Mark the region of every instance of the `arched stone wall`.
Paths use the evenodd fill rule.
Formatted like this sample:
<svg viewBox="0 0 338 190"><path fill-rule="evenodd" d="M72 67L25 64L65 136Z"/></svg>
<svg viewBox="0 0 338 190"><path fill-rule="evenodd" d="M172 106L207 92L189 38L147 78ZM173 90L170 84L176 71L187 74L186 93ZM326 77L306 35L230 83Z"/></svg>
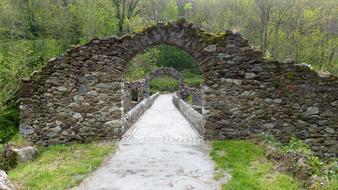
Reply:
<svg viewBox="0 0 338 190"><path fill-rule="evenodd" d="M286 142L293 134L303 140L313 148L318 154L328 156L336 155L338 148L337 135L338 129L338 79L333 76L322 77L307 67L293 63L269 62L262 58L262 52L252 47L240 34L229 31L219 34L209 34L191 24L180 19L173 23L166 24L160 23L147 29L142 32L120 38L95 39L83 46L74 47L66 53L65 57L52 60L38 73L23 82L21 90L21 134L37 144L44 145L74 141L89 141L102 138L119 139L125 131L122 126L121 119L123 112L121 102L123 83L122 77L127 67L127 63L138 53L147 48L162 44L172 45L186 51L192 55L198 63L204 78L203 91L203 110L205 122L204 138L209 139L246 138L253 134L264 132L271 133L281 140Z"/></svg>
<svg viewBox="0 0 338 190"><path fill-rule="evenodd" d="M178 94L180 95L184 88L184 80L180 72L179 73L176 69L167 67L164 67L156 69L148 74L145 78L144 85L143 90L144 88L144 98L149 97L149 94L150 82L154 79L160 76L167 75L169 75L173 77L177 80L178 80L179 89L179 93Z"/></svg>

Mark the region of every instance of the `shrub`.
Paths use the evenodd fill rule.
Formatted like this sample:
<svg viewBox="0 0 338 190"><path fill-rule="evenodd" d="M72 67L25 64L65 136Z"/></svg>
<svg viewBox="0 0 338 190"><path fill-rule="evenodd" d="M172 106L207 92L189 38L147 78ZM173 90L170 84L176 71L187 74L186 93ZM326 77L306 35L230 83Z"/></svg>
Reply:
<svg viewBox="0 0 338 190"><path fill-rule="evenodd" d="M306 163L310 168L312 179L317 179L320 183L316 186L321 189L332 189L338 185L338 165L337 158L327 160L323 160L318 157L314 153L307 144L306 144L301 140L294 137L291 138L288 144L284 145L277 141L275 137L269 134L262 134L259 136L263 139L264 143L272 145L278 148L278 149L286 154L290 154L303 156L306 160L305 159ZM311 183L319 183L315 181ZM311 177L310 180L311 182Z"/></svg>
<svg viewBox="0 0 338 190"><path fill-rule="evenodd" d="M20 113L18 103L8 107L5 109L0 113L0 144L3 144L9 141L14 135L18 133L18 131L20 120Z"/></svg>

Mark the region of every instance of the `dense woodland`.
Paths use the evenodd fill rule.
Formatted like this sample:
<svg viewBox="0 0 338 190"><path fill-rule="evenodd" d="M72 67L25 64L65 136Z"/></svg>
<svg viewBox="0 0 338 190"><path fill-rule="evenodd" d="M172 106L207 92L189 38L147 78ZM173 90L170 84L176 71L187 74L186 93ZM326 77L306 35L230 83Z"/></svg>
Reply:
<svg viewBox="0 0 338 190"><path fill-rule="evenodd" d="M120 36L124 34L140 31L144 28L155 23L176 20L180 15L209 32L222 32L228 29L242 33L255 46L262 50L266 59L284 59L291 58L300 63L307 63L320 72L338 74L338 0L332 0L194 0L0 0L0 138L0 142L5 142L17 131L18 121L18 98L19 78L27 77L35 70L39 70L51 58L63 54L74 44L83 44L96 37ZM188 76L199 73L194 62L188 54L174 48L165 46L160 46L145 51L145 53L136 57L131 65L126 77L130 79L139 78L154 68L161 66L172 66L183 72Z"/></svg>

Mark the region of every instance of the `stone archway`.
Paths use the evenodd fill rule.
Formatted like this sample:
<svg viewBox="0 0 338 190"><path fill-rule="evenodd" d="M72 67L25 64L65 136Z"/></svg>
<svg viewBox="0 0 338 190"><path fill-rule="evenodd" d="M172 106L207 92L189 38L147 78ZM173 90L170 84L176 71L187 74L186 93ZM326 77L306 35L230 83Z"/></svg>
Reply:
<svg viewBox="0 0 338 190"><path fill-rule="evenodd" d="M136 54L147 48L162 44L174 46L190 53L197 62L204 78L203 91L203 103L205 124L204 137L208 139L245 138L262 132L271 133L284 142L294 135L308 143L318 153L327 156L337 155L338 91L338 79L333 76L322 77L308 67L298 64L263 60L262 52L254 48L238 33L234 33L228 30L219 34L209 34L180 18L175 22L166 24L161 23L146 29L142 32L117 38L95 39L85 45L74 47L67 52L64 58L51 59L40 73L34 73L32 77L22 81L21 96L21 123L20 130L21 134L37 144L44 145L74 141L89 141L102 138L119 139L125 131L121 119L123 113L121 101L123 82L122 78L128 63Z"/></svg>
<svg viewBox="0 0 338 190"><path fill-rule="evenodd" d="M166 67L162 67L162 68L155 69L155 70L151 72L145 77L143 89L144 89L144 95L143 93L144 98L149 97L149 94L150 82L154 79L160 76L167 75L169 75L175 78L178 82L179 90L179 94L178 92L179 96L184 89L184 80L182 74L175 69L173 68Z"/></svg>

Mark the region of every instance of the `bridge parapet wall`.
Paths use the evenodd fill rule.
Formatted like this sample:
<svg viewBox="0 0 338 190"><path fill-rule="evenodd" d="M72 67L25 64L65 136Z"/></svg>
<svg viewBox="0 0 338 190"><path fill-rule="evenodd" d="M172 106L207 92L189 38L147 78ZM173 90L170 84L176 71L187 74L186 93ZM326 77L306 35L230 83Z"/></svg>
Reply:
<svg viewBox="0 0 338 190"><path fill-rule="evenodd" d="M173 97L173 101L174 105L178 108L185 118L190 122L193 127L198 133L200 135L203 137L204 133L204 127L205 121L203 117L203 115L198 112L187 103L175 94Z"/></svg>
<svg viewBox="0 0 338 190"><path fill-rule="evenodd" d="M129 112L124 115L122 119L122 124L125 132L136 123L137 120L151 107L156 99L159 95L159 93L157 93L143 100L129 111Z"/></svg>

